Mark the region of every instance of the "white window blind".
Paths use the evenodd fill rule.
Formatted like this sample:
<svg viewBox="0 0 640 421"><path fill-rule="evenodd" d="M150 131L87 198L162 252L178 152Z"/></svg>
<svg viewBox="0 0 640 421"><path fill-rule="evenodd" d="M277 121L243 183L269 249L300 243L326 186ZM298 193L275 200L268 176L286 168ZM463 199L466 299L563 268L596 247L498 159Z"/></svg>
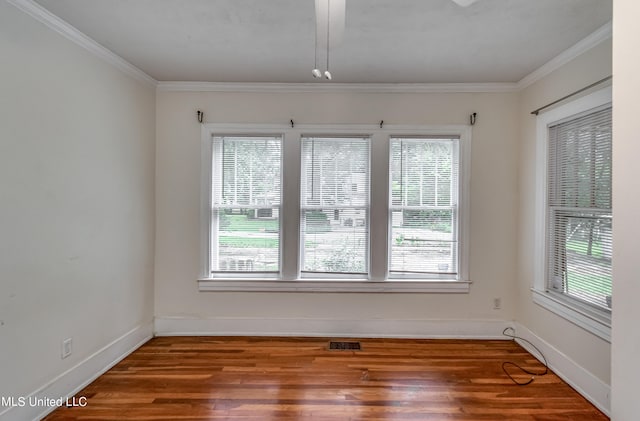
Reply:
<svg viewBox="0 0 640 421"><path fill-rule="evenodd" d="M396 137L390 139L390 235L389 276L393 278L412 277L423 277L441 279L457 279L459 268L459 207L459 137L441 137L400 138Z"/></svg>
<svg viewBox="0 0 640 421"><path fill-rule="evenodd" d="M281 136L213 136L212 182L211 261L211 274L279 273L280 269L280 216L281 194Z"/></svg>
<svg viewBox="0 0 640 421"><path fill-rule="evenodd" d="M550 292L558 293L603 309L609 308L611 303L612 212L611 196L612 155L611 107L606 106L549 126L547 193L547 287Z"/></svg>
<svg viewBox="0 0 640 421"><path fill-rule="evenodd" d="M369 235L369 215L370 141L368 137L302 137L301 159L301 276L311 277L334 276L364 276L368 273Z"/></svg>

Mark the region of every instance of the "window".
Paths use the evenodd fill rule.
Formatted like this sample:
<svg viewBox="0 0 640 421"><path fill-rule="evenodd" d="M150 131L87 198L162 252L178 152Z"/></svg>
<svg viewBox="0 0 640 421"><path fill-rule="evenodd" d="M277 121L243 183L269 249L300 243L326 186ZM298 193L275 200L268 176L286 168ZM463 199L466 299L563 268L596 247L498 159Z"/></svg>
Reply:
<svg viewBox="0 0 640 421"><path fill-rule="evenodd" d="M610 339L610 323L612 275L611 269L612 249L612 203L611 199L612 165L612 112L609 89L599 91L547 113L539 119L539 177L540 188L539 197L539 231L540 253L534 300L540 304L606 339Z"/></svg>
<svg viewBox="0 0 640 421"><path fill-rule="evenodd" d="M390 142L390 228L390 260L389 267L390 277L430 277L444 279L456 279L458 275L458 196L459 138L392 138Z"/></svg>
<svg viewBox="0 0 640 421"><path fill-rule="evenodd" d="M201 201L201 274L198 288L203 291L439 292L469 292L468 261L468 178L470 126L427 127L423 126L329 126L237 125L207 124L203 126Z"/></svg>
<svg viewBox="0 0 640 421"><path fill-rule="evenodd" d="M611 131L611 106L602 109L549 127L548 180L548 211L547 242L548 264L547 285L548 289L603 309L608 308L608 299L611 295L611 256L612 246L611 237L612 221L611 198L611 156L612 152Z"/></svg>
<svg viewBox="0 0 640 421"><path fill-rule="evenodd" d="M369 138L302 137L301 179L301 256L302 276L336 275L334 276L355 275L366 276L368 272L369 215Z"/></svg>
<svg viewBox="0 0 640 421"><path fill-rule="evenodd" d="M211 240L210 272L214 275L252 274L273 275L280 272L280 224L281 182L281 138L269 136L214 136L213 141L212 167Z"/></svg>

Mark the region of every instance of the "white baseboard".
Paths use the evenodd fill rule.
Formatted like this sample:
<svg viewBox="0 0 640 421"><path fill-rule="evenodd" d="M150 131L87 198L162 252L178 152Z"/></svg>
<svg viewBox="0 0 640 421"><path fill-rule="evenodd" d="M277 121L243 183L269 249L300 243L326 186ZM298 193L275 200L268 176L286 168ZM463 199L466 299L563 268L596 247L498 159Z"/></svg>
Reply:
<svg viewBox="0 0 640 421"><path fill-rule="evenodd" d="M363 320L351 319L270 318L198 318L176 317L155 317L155 336L297 336L320 337L369 337L414 338L489 339L509 339L501 334L505 328L513 324L503 320L408 320L372 319Z"/></svg>
<svg viewBox="0 0 640 421"><path fill-rule="evenodd" d="M579 365L566 355L536 335L530 330L519 323L515 323L516 335L521 337L533 343L543 353L547 360L550 369L582 395L605 414L610 417L610 385L605 383L583 367ZM524 341L516 340L519 344L537 358L539 358L538 354L529 344Z"/></svg>
<svg viewBox="0 0 640 421"><path fill-rule="evenodd" d="M6 421L39 420L58 407L56 406L30 406L29 402L44 399L52 400L74 396L78 392L147 341L153 337L153 324L149 322L134 328L66 371L24 398L26 403L24 406L17 406L10 407L0 413L0 421Z"/></svg>

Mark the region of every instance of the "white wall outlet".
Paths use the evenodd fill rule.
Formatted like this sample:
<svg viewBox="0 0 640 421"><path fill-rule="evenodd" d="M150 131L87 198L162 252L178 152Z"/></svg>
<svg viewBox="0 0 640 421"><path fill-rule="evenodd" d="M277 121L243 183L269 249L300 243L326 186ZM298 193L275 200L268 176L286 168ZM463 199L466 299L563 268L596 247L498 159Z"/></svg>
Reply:
<svg viewBox="0 0 640 421"><path fill-rule="evenodd" d="M61 352L61 357L62 359L66 358L72 354L72 338L67 338L62 341Z"/></svg>
<svg viewBox="0 0 640 421"><path fill-rule="evenodd" d="M501 298L499 297L497 297L493 299L493 308L497 310L497 309L501 309Z"/></svg>

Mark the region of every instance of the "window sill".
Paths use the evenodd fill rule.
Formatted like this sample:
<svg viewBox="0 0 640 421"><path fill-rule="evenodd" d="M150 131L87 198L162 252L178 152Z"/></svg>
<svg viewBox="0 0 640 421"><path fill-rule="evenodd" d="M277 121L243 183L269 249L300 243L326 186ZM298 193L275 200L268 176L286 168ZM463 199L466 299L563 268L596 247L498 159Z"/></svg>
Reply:
<svg viewBox="0 0 640 421"><path fill-rule="evenodd" d="M326 292L347 293L351 292L370 293L469 293L471 281L434 281L416 280L410 281L406 280L400 281L374 281L364 280L360 281L348 280L297 280L293 281L244 279L221 279L203 278L198 280L199 291L225 291L248 292Z"/></svg>
<svg viewBox="0 0 640 421"><path fill-rule="evenodd" d="M597 336L610 343L611 341L611 319L610 315L582 306L557 298L546 292L532 288L533 298L533 302Z"/></svg>

